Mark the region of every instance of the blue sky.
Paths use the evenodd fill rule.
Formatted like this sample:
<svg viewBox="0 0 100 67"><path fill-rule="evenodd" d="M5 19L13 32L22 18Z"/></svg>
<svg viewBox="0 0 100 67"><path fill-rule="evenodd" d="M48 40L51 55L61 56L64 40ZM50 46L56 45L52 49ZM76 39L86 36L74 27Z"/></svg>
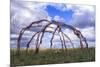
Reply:
<svg viewBox="0 0 100 67"><path fill-rule="evenodd" d="M24 27L28 26L31 22L43 19L52 20L60 21L73 26L81 31L84 36L86 37L90 47L93 46L95 46L95 6L91 5L78 5L59 3L46 3L30 1L31 2L25 1L23 1L11 0L11 28L10 27L11 31L11 48L16 48L17 40L20 30ZM40 28L34 28L34 29L26 31L22 38L21 45L21 47L25 47L27 45L25 45L29 40L32 35L32 33L36 33L36 30L40 30ZM67 34L72 40L76 47L79 47L79 41L76 36L75 36L71 30L65 28L64 30L63 28L63 32ZM43 39L43 45L42 43L41 47L44 47L48 48L50 44L50 39L52 35L50 33L46 33L44 38ZM60 41L58 36L55 36L54 43L55 44L54 47L61 48ZM35 40L33 40L31 44L31 47L34 47L34 45L33 45ZM68 47L72 47L71 46L68 42L67 45ZM41 24L43 25L47 24L45 23ZM47 28L49 29L47 30L53 30L51 29ZM54 25L51 26L55 27Z"/></svg>
<svg viewBox="0 0 100 67"><path fill-rule="evenodd" d="M65 22L67 22L72 19L72 17L73 11L71 10L62 11L57 9L51 5L48 5L46 10L49 14L49 16L54 17L56 15L60 16L60 17L64 18Z"/></svg>

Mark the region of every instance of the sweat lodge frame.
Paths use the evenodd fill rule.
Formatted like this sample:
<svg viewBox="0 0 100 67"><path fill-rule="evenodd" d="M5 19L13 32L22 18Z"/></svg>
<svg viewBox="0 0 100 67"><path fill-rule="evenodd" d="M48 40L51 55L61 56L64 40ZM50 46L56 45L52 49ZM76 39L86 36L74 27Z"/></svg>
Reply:
<svg viewBox="0 0 100 67"><path fill-rule="evenodd" d="M17 55L20 55L20 46L21 44L20 43L22 36L23 35L25 31L29 30L31 28L37 27L41 27L41 30L36 32L37 33L33 34L29 41L28 41L26 49L26 53L27 53L31 42L36 35L38 35L36 38L36 39L35 43L36 41L35 46L36 46L35 53L36 55L39 51L39 48L41 44L42 46L42 42L44 35L44 33L47 32L52 33L52 36L50 40L50 48L52 48L53 44L53 40L55 35L57 35L60 37L61 44L62 48L63 51L65 47L66 50L67 46L66 48L66 43L65 38L67 38L70 42L73 48L74 48L74 45L71 40L69 36L65 34L62 30L63 27L68 29L72 30L75 35L79 38L80 42L81 49L85 48L83 46L83 41L84 43L85 44L87 49L88 49L88 44L86 38L82 35L81 31L78 30L74 27L70 25L68 25L64 23L58 21L52 20L51 21L44 19L36 21L35 21L31 23L29 24L31 25L29 25L24 28L22 28L19 34L19 36L17 40ZM45 26L41 26L43 25L39 24L43 22L48 22ZM51 28L55 30L53 31L46 31L47 28ZM56 28L50 27L51 24L52 26L52 24L56 25ZM37 26L33 26L36 24L37 24ZM57 34L55 33L57 32Z"/></svg>

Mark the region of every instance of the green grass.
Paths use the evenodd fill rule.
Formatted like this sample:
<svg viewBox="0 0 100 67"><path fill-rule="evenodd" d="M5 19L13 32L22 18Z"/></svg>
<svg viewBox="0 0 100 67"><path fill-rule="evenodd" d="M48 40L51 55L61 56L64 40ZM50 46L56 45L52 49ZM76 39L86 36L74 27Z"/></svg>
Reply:
<svg viewBox="0 0 100 67"><path fill-rule="evenodd" d="M32 65L38 65L47 64L51 64L66 63L81 62L86 62L95 61L95 48L89 48L88 50L85 48L82 50L78 48L76 49L69 49L65 52L60 49L51 49L53 50L49 49L43 50L38 53L39 54L34 54L33 50L30 50L28 54L26 56L26 54L25 50L21 50L21 54L18 58L18 56L16 56L16 50L12 50L11 48L11 66L17 66ZM59 52L56 52L57 51Z"/></svg>

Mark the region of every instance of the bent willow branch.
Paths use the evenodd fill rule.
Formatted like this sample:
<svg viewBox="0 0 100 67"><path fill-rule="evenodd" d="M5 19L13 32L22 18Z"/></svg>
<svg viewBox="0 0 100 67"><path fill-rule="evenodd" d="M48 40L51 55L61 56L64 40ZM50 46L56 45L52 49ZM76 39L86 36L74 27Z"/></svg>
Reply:
<svg viewBox="0 0 100 67"><path fill-rule="evenodd" d="M31 24L24 28L22 28L19 34L19 36L17 42L17 55L20 55L20 45L22 44L20 44L22 37L25 32L26 31L30 29L31 28L38 27L41 22L42 25L42 23L47 22L47 24L43 26L41 25L42 27L40 28L42 29L33 34L29 41L28 43L27 41L26 54L28 52L29 46L35 36L37 35L36 39L37 37L35 45L36 46L35 53L38 53L39 51L40 45L42 44L43 36L44 38L44 33L48 32L53 34L52 35L52 36L50 40L50 48L52 48L53 44L53 40L56 34L59 36L62 48L63 51L64 47L66 49L67 48L66 43L66 39L64 38L67 38L74 49L74 43L73 45L72 41L68 35L61 30L64 28L65 28L73 31L75 35L79 38L80 42L81 50L83 47L83 41L85 43L86 47L87 48L88 48L88 44L86 39L79 30L78 30L72 26L70 25L65 24L65 23L53 20L49 21L45 19L37 21L31 23ZM57 27L55 28L51 27L53 30L54 31L47 30L47 28L50 28L50 25L54 25ZM37 24L38 26L33 26Z"/></svg>

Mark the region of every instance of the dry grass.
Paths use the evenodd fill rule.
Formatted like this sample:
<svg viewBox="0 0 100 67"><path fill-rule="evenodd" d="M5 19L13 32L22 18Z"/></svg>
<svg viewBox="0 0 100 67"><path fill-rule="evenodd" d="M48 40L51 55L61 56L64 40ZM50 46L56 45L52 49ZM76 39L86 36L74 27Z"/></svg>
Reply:
<svg viewBox="0 0 100 67"><path fill-rule="evenodd" d="M49 49L44 49L42 48L38 54L34 54L34 50L30 49L28 55L26 55L25 49L21 49L21 54L18 58L18 56L16 56L16 49L11 49L11 66L20 66L29 65L33 65L48 64L53 64L62 63L66 63L81 62L86 62L95 61L95 48L89 48L88 50L85 48L82 50L78 48L76 49L68 49L68 50L64 52L63 53L61 49L51 49L53 50Z"/></svg>

